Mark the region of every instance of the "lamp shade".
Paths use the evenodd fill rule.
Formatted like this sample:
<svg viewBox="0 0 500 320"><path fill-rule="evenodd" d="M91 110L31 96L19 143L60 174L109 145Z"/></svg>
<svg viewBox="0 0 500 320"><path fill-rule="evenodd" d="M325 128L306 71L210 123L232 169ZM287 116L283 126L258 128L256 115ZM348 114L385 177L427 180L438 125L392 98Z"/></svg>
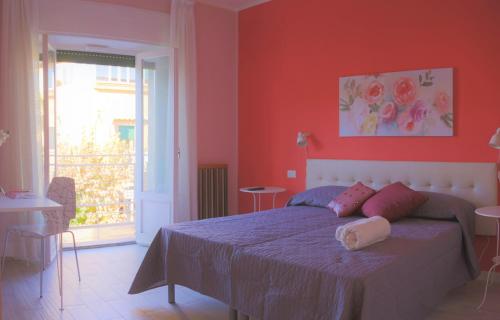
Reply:
<svg viewBox="0 0 500 320"><path fill-rule="evenodd" d="M496 132L491 138L489 142L489 144L492 148L499 149L500 149L500 128L498 128Z"/></svg>
<svg viewBox="0 0 500 320"><path fill-rule="evenodd" d="M1 130L0 131L0 146L7 140L10 135L9 131Z"/></svg>
<svg viewBox="0 0 500 320"><path fill-rule="evenodd" d="M308 144L307 138L309 135L309 133L305 132L298 132L297 139L297 145L300 147L306 147Z"/></svg>

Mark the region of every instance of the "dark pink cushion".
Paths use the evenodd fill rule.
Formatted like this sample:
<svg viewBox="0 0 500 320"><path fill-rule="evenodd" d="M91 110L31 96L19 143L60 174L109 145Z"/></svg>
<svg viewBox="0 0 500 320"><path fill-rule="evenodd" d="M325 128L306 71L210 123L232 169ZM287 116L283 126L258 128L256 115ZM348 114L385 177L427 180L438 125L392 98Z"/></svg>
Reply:
<svg viewBox="0 0 500 320"><path fill-rule="evenodd" d="M366 217L381 216L392 222L396 221L411 214L413 210L414 210L426 201L427 197L416 191L409 188L400 182L396 182L381 189L372 197L365 202L362 207L362 212Z"/></svg>
<svg viewBox="0 0 500 320"><path fill-rule="evenodd" d="M376 191L366 186L360 182L358 182L346 190L332 200L327 206L336 213L338 217L343 217L351 215L357 211L362 206L365 201L375 194Z"/></svg>

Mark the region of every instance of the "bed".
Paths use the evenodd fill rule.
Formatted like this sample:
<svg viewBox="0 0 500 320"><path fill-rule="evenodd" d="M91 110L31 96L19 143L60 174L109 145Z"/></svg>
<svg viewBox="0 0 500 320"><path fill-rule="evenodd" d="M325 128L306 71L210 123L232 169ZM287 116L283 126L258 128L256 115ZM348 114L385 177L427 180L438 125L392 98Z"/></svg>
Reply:
<svg viewBox="0 0 500 320"><path fill-rule="evenodd" d="M131 286L130 293L134 294L169 284L170 302L174 302L174 284L180 284L230 305L233 319L237 312L258 319L422 319L451 290L478 276L479 270L472 244L474 229L482 233L491 232L491 226L481 221L477 223L471 208L454 208L452 204L440 207L441 217L416 216L393 223L390 239L357 252L346 251L334 238L336 227L360 217L338 218L323 207L300 205L243 215L171 225L158 232ZM326 185L348 186L359 180L375 189L395 181L402 181L417 190L431 191L459 196L478 206L496 203L495 164L358 161L326 160L308 160L306 185L308 189Z"/></svg>

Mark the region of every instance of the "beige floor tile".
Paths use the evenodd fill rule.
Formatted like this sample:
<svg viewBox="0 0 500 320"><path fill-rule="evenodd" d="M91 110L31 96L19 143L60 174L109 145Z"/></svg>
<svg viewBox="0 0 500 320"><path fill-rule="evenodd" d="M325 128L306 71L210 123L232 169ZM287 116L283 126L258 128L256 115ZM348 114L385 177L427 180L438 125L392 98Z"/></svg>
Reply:
<svg viewBox="0 0 500 320"><path fill-rule="evenodd" d="M79 254L82 274L82 283L78 282L74 258L71 252L65 252L64 263L64 286L65 310L61 312L59 308L59 297L55 264L51 265L46 271L44 281L44 296L41 300L38 295L39 278L36 266L28 266L21 262L9 261L3 277L4 311L4 320L161 320L227 320L228 310L224 304L178 285L176 294L178 305L168 305L166 288L158 288L139 295L128 295L127 291L147 249L136 245L129 246L81 250ZM480 301L484 288L484 280L476 280L451 292L426 320L500 320L500 282L491 286L487 301L481 312L475 309Z"/></svg>

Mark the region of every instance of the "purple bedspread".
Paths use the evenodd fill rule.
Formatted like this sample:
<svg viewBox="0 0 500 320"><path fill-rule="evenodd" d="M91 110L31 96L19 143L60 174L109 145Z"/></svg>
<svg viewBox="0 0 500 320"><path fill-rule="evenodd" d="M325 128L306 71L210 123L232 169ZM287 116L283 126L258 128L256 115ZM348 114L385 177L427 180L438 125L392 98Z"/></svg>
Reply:
<svg viewBox="0 0 500 320"><path fill-rule="evenodd" d="M359 251L346 251L334 237L336 227L358 218L338 218L327 209L297 206L251 214L177 224L161 229L155 238L134 280L129 293L134 294L171 283L182 285L217 299L246 314L259 319L385 319L422 319L450 290L477 276L477 271L469 266L477 266L474 253L466 250L471 244L471 235L467 234L466 218L460 222L423 219L406 219L392 224L391 236L387 240Z"/></svg>

